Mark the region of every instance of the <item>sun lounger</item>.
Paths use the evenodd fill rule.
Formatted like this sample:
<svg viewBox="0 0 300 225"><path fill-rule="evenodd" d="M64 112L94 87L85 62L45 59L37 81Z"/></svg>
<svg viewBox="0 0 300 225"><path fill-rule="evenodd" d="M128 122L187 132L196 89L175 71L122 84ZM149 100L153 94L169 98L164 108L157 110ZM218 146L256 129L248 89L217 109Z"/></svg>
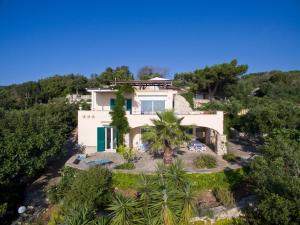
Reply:
<svg viewBox="0 0 300 225"><path fill-rule="evenodd" d="M112 163L112 161L110 160L103 159L105 160L100 159L102 160L96 160L85 162L86 164L91 165L104 165Z"/></svg>

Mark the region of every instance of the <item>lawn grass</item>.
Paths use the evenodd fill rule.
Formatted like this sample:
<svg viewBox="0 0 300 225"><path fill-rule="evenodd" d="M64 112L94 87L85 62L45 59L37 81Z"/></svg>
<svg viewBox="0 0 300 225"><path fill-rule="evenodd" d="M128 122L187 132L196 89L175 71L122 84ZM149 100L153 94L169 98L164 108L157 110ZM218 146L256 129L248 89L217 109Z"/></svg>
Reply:
<svg viewBox="0 0 300 225"><path fill-rule="evenodd" d="M238 169L236 170L227 171L205 174L186 174L187 177L196 191L200 191L209 189L222 188L228 190L236 185L242 181L245 175L245 169ZM121 173L114 173L112 178L114 187L123 188L129 188L136 189L139 184L141 175L137 174ZM153 175L146 175L151 177Z"/></svg>

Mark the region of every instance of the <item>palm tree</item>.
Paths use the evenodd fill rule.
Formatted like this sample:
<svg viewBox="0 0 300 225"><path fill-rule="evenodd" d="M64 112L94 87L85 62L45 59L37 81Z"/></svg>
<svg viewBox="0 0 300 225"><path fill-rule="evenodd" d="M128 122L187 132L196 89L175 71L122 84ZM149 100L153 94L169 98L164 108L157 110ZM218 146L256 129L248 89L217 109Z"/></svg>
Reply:
<svg viewBox="0 0 300 225"><path fill-rule="evenodd" d="M157 113L158 119L152 119L153 126L147 126L146 131L142 136L142 140L149 143L152 151L163 151L163 155L164 163L168 165L172 164L172 157L173 153L172 146L180 146L182 143L191 139L191 137L186 131L188 127L180 125L184 118L177 118L173 111L165 111L167 112Z"/></svg>

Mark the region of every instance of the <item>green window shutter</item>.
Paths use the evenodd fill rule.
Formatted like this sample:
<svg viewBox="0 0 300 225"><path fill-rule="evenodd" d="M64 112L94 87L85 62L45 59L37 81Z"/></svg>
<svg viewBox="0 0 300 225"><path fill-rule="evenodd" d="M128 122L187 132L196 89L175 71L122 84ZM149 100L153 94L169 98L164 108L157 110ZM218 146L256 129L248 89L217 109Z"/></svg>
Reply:
<svg viewBox="0 0 300 225"><path fill-rule="evenodd" d="M131 112L129 113L132 113L132 99L126 99L126 110Z"/></svg>
<svg viewBox="0 0 300 225"><path fill-rule="evenodd" d="M110 109L113 110L115 106L115 99L110 99Z"/></svg>
<svg viewBox="0 0 300 225"><path fill-rule="evenodd" d="M97 130L97 150L98 152L103 151L105 151L105 128L103 127L98 127Z"/></svg>

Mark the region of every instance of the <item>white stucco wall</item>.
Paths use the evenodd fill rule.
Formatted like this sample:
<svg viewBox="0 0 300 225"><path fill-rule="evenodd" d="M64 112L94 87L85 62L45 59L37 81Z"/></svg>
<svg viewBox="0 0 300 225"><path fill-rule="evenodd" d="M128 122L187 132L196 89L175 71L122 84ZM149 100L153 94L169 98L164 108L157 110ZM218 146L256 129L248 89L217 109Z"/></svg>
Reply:
<svg viewBox="0 0 300 225"><path fill-rule="evenodd" d="M140 114L141 110L140 99L141 96L164 96L166 97L166 101L165 105L166 109L171 110L173 107L173 100L174 96L177 92L178 91L170 90L159 90L155 91L146 89L148 90L136 90L134 93L130 94L126 94L125 93L124 98L131 98L132 100L132 113L135 114ZM92 110L109 111L110 109L110 99L114 98L115 99L116 98L115 93L114 91L105 92L101 92L96 90L91 92L92 100L91 108Z"/></svg>
<svg viewBox="0 0 300 225"><path fill-rule="evenodd" d="M90 111L78 111L78 143L88 147L93 147L97 146L97 127L102 127L111 123L110 108L110 99L115 97L115 92L110 90L107 91L95 90L91 91L92 103L92 107ZM123 97L132 99L132 114L127 113L127 118L131 129L129 137L129 145L136 148L141 142L140 127L147 125L151 125L151 119L156 119L158 118L156 114L152 115L141 115L141 109L140 100L141 96L163 96L166 100L165 106L167 110L173 109L174 96L178 93L176 90L167 89L159 90L154 90L149 88L141 90L137 88L133 94L127 94ZM194 111L187 114L181 114L176 116L184 118L181 125L191 125L210 128L222 135L223 133L223 112L219 111L214 114L204 114L200 112L194 112ZM87 148L87 153L89 154L95 152L97 148Z"/></svg>
<svg viewBox="0 0 300 225"><path fill-rule="evenodd" d="M219 111L215 114L199 114L179 115L176 116L180 117L184 117L183 122L182 120L182 125L192 125L211 128L217 131L218 133L223 134L223 111ZM151 119L158 119L157 115L127 115L128 121L131 128L139 127L143 126L147 124L150 125L152 124Z"/></svg>
<svg viewBox="0 0 300 225"><path fill-rule="evenodd" d="M100 127L105 125L109 125L111 121L111 117L108 111L78 111L78 144L86 146L86 147L97 146L97 127ZM93 152L85 152L88 154L93 153ZM87 151L89 151L88 149L92 149L93 148L88 148L87 147Z"/></svg>
<svg viewBox="0 0 300 225"><path fill-rule="evenodd" d="M97 128L102 126L109 125L111 121L111 117L108 111L78 111L78 143L87 146L97 146ZM205 114L183 115L178 115L178 117L184 117L181 125L192 125L211 128L218 132L219 134L223 134L223 112L219 111L215 114ZM131 140L129 142L134 147L138 147L135 145L140 144L140 130L139 128L145 125L151 125L151 119L156 119L158 115L133 115L127 114L128 123L131 128L136 128L131 130L130 136Z"/></svg>

